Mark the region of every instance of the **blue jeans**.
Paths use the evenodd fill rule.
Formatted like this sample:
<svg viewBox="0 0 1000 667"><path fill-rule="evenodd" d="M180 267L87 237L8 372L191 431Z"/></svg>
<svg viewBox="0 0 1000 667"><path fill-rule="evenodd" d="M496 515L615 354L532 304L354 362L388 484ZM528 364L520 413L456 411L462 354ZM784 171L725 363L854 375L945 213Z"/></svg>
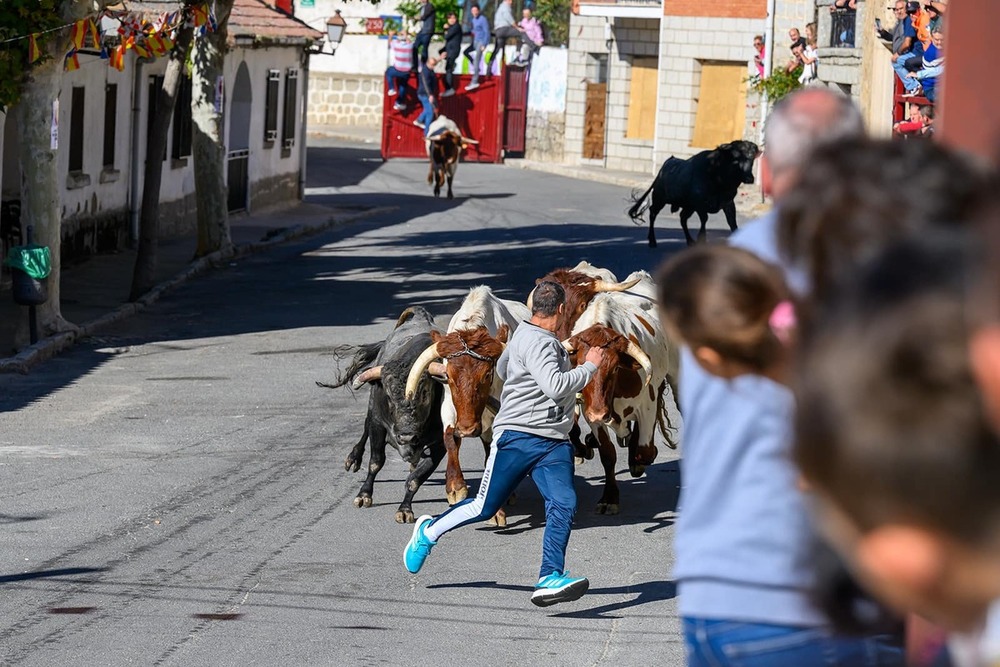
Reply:
<svg viewBox="0 0 1000 667"><path fill-rule="evenodd" d="M892 66L897 75L901 80L906 90L910 93L918 87L918 83L916 79L907 77L909 73L904 64L913 58L922 58L922 55L918 55L913 53L908 53L898 57L896 61Z"/></svg>
<svg viewBox="0 0 1000 667"><path fill-rule="evenodd" d="M416 120L424 125L424 135L427 136L430 125L435 119L434 107L428 96L421 92L418 95L418 99L424 108Z"/></svg>
<svg viewBox="0 0 1000 667"><path fill-rule="evenodd" d="M476 497L459 502L434 519L426 528L429 536L435 539L456 528L488 519L496 514L524 477L530 474L545 502L546 523L543 536L542 557L539 578L565 571L565 554L569 539L577 501L573 480L574 467L572 446L569 442L510 430L504 431L492 450Z"/></svg>
<svg viewBox="0 0 1000 667"><path fill-rule="evenodd" d="M866 637L844 637L834 636L824 629L689 618L683 618L683 625L688 667L903 667L905 663L903 649L898 639L885 635Z"/></svg>
<svg viewBox="0 0 1000 667"><path fill-rule="evenodd" d="M387 81L390 88L396 90L399 94L400 103L407 92L407 87L406 83L411 75L409 71L402 71L390 65L386 72Z"/></svg>

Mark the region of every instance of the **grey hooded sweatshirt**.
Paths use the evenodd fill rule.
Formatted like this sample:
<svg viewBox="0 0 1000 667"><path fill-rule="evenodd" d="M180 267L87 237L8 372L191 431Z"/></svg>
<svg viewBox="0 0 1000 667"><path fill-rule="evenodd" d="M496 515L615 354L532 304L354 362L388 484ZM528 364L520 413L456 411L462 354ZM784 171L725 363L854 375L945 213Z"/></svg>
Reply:
<svg viewBox="0 0 1000 667"><path fill-rule="evenodd" d="M573 424L573 411L576 394L585 387L597 370L597 366L588 361L574 369L568 354L554 334L529 322L525 322L518 326L497 363L497 374L504 383L500 400L500 408L493 424L495 440L503 430L511 430L565 441Z"/></svg>

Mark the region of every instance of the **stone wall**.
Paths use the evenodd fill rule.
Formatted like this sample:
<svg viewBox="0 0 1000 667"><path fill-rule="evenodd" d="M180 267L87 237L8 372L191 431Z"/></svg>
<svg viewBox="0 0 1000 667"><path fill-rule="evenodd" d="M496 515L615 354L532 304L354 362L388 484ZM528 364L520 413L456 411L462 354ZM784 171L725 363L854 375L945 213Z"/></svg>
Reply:
<svg viewBox="0 0 1000 667"><path fill-rule="evenodd" d="M568 53L566 49L550 47L544 47L532 60L529 81L526 127L525 150L525 158L532 160L551 162L562 162L564 158L565 119L567 86L567 71Z"/></svg>
<svg viewBox="0 0 1000 667"><path fill-rule="evenodd" d="M298 172L296 172L274 176L254 182L250 187L250 211L256 211L282 204L290 204L298 201L298 182L299 176Z"/></svg>
<svg viewBox="0 0 1000 667"><path fill-rule="evenodd" d="M328 72L310 72L309 87L309 105L308 122L309 126L320 125L342 125L378 128L382 122L382 104L384 88L384 77L378 76L334 73Z"/></svg>
<svg viewBox="0 0 1000 667"><path fill-rule="evenodd" d="M531 160L561 163L565 157L565 135L566 119L565 112L539 112L528 109L526 132L525 158Z"/></svg>

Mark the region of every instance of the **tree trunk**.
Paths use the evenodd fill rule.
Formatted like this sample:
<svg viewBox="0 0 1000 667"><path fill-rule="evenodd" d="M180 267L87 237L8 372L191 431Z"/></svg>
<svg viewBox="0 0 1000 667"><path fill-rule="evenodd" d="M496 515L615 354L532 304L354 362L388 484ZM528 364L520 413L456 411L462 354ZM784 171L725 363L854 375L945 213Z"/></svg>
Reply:
<svg viewBox="0 0 1000 667"><path fill-rule="evenodd" d="M32 225L34 243L49 247L51 255L51 273L48 278L48 301L37 308L38 328L41 337L76 328L62 317L60 303L61 231L60 192L65 179L61 179L57 167L57 149L52 147L52 131L54 103L58 100L63 71L61 58L51 57L32 68L20 100L16 106L18 126L20 134L21 194L21 217L22 231ZM15 347L23 347L28 341L27 308L23 308L15 339ZM69 138L64 127L59 140L64 150Z"/></svg>
<svg viewBox="0 0 1000 667"><path fill-rule="evenodd" d="M216 12L217 30L196 40L193 61L193 121L194 133L192 146L196 193L198 240L195 256L200 257L218 250L229 251L232 247L228 216L226 177L226 150L224 136L224 120L225 108L223 76L229 17L234 0L216 0ZM216 95L217 84L221 89L218 101Z"/></svg>
<svg viewBox="0 0 1000 667"><path fill-rule="evenodd" d="M159 232L159 209L163 164L162 156L167 148L167 136L176 104L176 96L193 35L193 27L185 26L178 31L176 43L170 54L157 100L156 110L147 144L143 191L140 213L138 248L129 299L134 302L154 286Z"/></svg>

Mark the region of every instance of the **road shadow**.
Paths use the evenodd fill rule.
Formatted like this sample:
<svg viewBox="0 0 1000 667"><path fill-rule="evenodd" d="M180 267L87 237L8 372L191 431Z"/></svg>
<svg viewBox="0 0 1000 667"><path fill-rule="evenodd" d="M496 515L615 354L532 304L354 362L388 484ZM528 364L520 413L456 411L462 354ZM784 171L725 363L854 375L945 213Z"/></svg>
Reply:
<svg viewBox="0 0 1000 667"><path fill-rule="evenodd" d="M73 576L103 572L107 571L109 568L77 567L37 571L16 574L4 575L0 575L0 584L58 577Z"/></svg>
<svg viewBox="0 0 1000 667"><path fill-rule="evenodd" d="M611 595L636 595L632 599L615 602L580 610L551 614L556 617L582 619L613 619L622 617L610 613L630 609L646 604L674 599L677 594L676 582L669 580L643 582L638 584L612 587L591 587L579 604L589 602L594 596ZM504 584L494 581L477 581L471 582L436 584L427 585L426 589L495 589L526 593L534 592L534 587L524 585Z"/></svg>

